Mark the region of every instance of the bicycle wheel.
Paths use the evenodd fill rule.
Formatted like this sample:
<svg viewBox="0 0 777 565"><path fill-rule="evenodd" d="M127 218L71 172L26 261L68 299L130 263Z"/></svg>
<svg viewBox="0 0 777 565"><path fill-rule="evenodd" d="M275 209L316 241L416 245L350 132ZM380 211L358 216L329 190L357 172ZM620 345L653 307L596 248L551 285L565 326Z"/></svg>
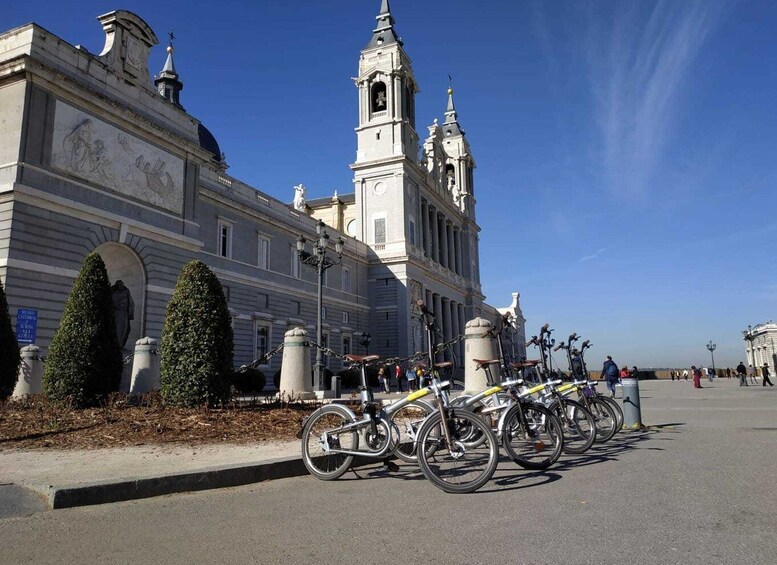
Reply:
<svg viewBox="0 0 777 565"><path fill-rule="evenodd" d="M449 493L467 493L475 491L486 483L492 476L498 464L498 449L495 436L488 425L480 418L468 410L460 409L449 409L446 416L451 438L452 445L447 445L439 412L430 415L419 430L417 439L418 463L424 475L436 486ZM485 438L475 447L467 447L461 440L462 434L468 435L472 434L472 429L477 429L477 433Z"/></svg>
<svg viewBox="0 0 777 565"><path fill-rule="evenodd" d="M561 422L564 436L563 452L570 454L582 454L590 448L595 438L595 422L591 413L575 400L565 399L562 406L557 400L553 401L549 407Z"/></svg>
<svg viewBox="0 0 777 565"><path fill-rule="evenodd" d="M596 398L592 398L588 400L590 411L594 417L596 429L595 442L601 443L610 440L618 430L617 425L617 419L614 413L614 409L607 403Z"/></svg>
<svg viewBox="0 0 777 565"><path fill-rule="evenodd" d="M359 438L357 431L337 432L339 428L354 421L352 413L342 406L332 404L318 409L309 418L305 424L302 434L302 456L304 464L310 473L321 480L331 480L339 478L347 471L353 460L353 456L340 453L332 453L329 449L342 449L357 450Z"/></svg>
<svg viewBox="0 0 777 565"><path fill-rule="evenodd" d="M616 433L623 428L624 421L624 417L622 409L618 403L618 402L611 398L607 397L603 395L596 396L597 399L605 402L612 407L614 414L616 418Z"/></svg>
<svg viewBox="0 0 777 565"><path fill-rule="evenodd" d="M564 439L561 425L556 417L544 406L532 403L528 403L520 405L516 404L505 414L502 432L502 443L506 452L521 467L532 470L538 470L545 469L557 461L561 454L564 443ZM526 426L524 426L521 417L522 410Z"/></svg>
<svg viewBox="0 0 777 565"><path fill-rule="evenodd" d="M416 442L417 434L424 420L434 409L426 402L416 400L404 406L400 409L389 416L389 420L392 426L392 433L396 435L396 444L393 452L400 459L406 462L413 463L417 462L416 451Z"/></svg>

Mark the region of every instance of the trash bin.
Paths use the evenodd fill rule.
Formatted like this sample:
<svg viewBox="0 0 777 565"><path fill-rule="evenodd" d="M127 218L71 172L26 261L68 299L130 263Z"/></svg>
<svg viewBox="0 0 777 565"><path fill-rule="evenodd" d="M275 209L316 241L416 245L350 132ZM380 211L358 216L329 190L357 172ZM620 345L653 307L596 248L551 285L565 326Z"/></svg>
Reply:
<svg viewBox="0 0 777 565"><path fill-rule="evenodd" d="M639 389L639 382L636 377L622 378L623 409L624 417L624 428L631 429L639 429L642 427Z"/></svg>

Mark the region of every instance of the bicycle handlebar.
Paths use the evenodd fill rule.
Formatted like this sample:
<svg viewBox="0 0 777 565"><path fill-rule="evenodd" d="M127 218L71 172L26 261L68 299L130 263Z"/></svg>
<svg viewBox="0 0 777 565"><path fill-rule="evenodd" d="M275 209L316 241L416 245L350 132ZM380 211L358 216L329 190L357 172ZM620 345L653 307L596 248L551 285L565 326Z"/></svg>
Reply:
<svg viewBox="0 0 777 565"><path fill-rule="evenodd" d="M570 344L575 341L579 339L579 337L576 333L576 332L569 336L568 340Z"/></svg>
<svg viewBox="0 0 777 565"><path fill-rule="evenodd" d="M565 347L565 345L563 341L559 343L559 345L554 348L553 351L557 351L560 349L566 348Z"/></svg>
<svg viewBox="0 0 777 565"><path fill-rule="evenodd" d="M541 329L540 335L542 335L547 332L549 332L549 323L546 323Z"/></svg>
<svg viewBox="0 0 777 565"><path fill-rule="evenodd" d="M526 347L528 347L530 345L537 345L537 336L532 336L531 340L530 340L526 343Z"/></svg>

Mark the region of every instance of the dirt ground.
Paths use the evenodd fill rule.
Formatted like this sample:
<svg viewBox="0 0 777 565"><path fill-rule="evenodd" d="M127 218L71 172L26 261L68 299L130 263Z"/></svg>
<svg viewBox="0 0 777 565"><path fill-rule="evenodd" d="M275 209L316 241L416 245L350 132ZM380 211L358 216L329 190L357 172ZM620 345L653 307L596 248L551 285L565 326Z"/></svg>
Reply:
<svg viewBox="0 0 777 565"><path fill-rule="evenodd" d="M196 445L221 443L240 444L293 440L300 429L303 418L316 408L316 404L286 403L265 399L236 403L220 409L165 407L159 398L145 398L137 405L132 405L126 396L117 395L97 408L77 409L53 403L39 396L27 397L23 400L0 403L0 449L7 448L35 449L44 448L67 449L89 449L157 444L173 444Z"/></svg>

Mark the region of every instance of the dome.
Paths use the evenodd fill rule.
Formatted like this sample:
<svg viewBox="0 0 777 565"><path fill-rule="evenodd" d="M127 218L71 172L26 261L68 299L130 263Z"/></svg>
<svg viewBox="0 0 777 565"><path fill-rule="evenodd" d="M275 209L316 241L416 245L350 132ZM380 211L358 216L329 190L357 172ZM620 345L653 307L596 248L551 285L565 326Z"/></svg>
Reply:
<svg viewBox="0 0 777 565"><path fill-rule="evenodd" d="M205 126L200 123L198 126L198 134L200 147L210 152L214 155L214 159L219 162L222 160L220 148L214 136Z"/></svg>

